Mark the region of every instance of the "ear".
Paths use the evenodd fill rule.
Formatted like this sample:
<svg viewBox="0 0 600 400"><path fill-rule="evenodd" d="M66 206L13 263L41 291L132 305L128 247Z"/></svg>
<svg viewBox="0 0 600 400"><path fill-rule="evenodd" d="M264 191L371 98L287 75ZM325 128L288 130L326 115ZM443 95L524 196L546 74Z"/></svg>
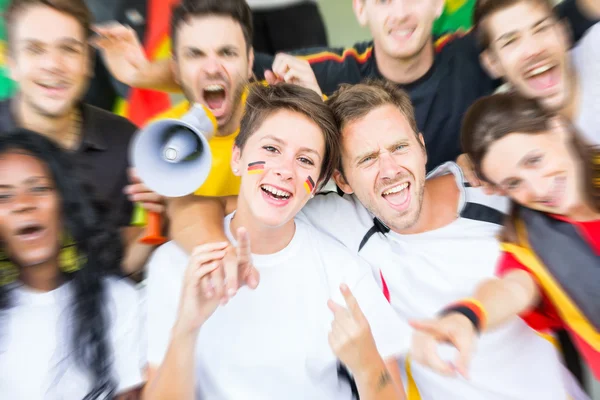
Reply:
<svg viewBox="0 0 600 400"><path fill-rule="evenodd" d="M340 171L336 169L333 174L333 178L337 185L344 193L348 194L352 194L353 192L352 188L350 186L346 181L344 177Z"/></svg>
<svg viewBox="0 0 600 400"><path fill-rule="evenodd" d="M9 77L14 81L17 82L19 81L19 77L18 70L15 59L13 57L7 47L5 47L2 51L5 58L6 67L7 67L9 73Z"/></svg>
<svg viewBox="0 0 600 400"><path fill-rule="evenodd" d="M500 64L498 59L493 52L493 51L488 48L481 53L480 58L481 63L484 68L492 78L496 79L503 78L505 74Z"/></svg>
<svg viewBox="0 0 600 400"><path fill-rule="evenodd" d="M425 156L425 162L426 164L428 159L426 146L425 144L424 137L422 133L419 133L418 138L424 152Z"/></svg>
<svg viewBox="0 0 600 400"><path fill-rule="evenodd" d="M367 25L366 4L364 3L368 0L353 0L353 9L358 22L363 27Z"/></svg>
<svg viewBox="0 0 600 400"><path fill-rule="evenodd" d="M253 76L254 56L254 52L253 48L251 48L249 49L248 60L248 64L247 79L251 79Z"/></svg>
<svg viewBox="0 0 600 400"><path fill-rule="evenodd" d="M445 0L436 0L436 3L434 4L436 13L436 19L440 18L443 13L445 8L446 2Z"/></svg>
<svg viewBox="0 0 600 400"><path fill-rule="evenodd" d="M175 55L173 55L170 60L169 65L171 72L172 77L173 75L174 80L177 85L181 86L181 80L179 72L178 63L177 63Z"/></svg>
<svg viewBox="0 0 600 400"><path fill-rule="evenodd" d="M559 39L564 46L565 49L571 49L573 46L573 31L571 25L561 19L556 25L558 32Z"/></svg>
<svg viewBox="0 0 600 400"><path fill-rule="evenodd" d="M87 51L86 68L86 76L90 79L94 78L95 72L96 54L97 53L94 48L90 45L88 45L86 51Z"/></svg>
<svg viewBox="0 0 600 400"><path fill-rule="evenodd" d="M241 167L240 169L241 152L240 148L238 146L234 145L230 164L233 172L235 176L241 176L242 174Z"/></svg>

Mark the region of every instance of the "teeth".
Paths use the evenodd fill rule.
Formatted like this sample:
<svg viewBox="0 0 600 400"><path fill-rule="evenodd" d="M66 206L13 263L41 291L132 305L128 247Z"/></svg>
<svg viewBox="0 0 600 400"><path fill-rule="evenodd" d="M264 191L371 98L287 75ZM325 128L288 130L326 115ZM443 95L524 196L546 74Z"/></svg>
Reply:
<svg viewBox="0 0 600 400"><path fill-rule="evenodd" d="M384 196L391 194L397 193L407 188L408 186L408 182L406 182L402 184L392 188L384 192L383 193Z"/></svg>
<svg viewBox="0 0 600 400"><path fill-rule="evenodd" d="M279 190L271 186L267 185L263 185L262 188L267 191L277 196L282 197L288 198L290 197L290 193Z"/></svg>
<svg viewBox="0 0 600 400"><path fill-rule="evenodd" d="M528 77L532 77L543 73L548 71L549 70L554 66L550 64L548 64L543 66L542 66L535 69L531 71L528 75Z"/></svg>
<svg viewBox="0 0 600 400"><path fill-rule="evenodd" d="M215 85L210 85L205 88L205 91L213 92L218 91L224 91L224 87L222 85L214 84Z"/></svg>

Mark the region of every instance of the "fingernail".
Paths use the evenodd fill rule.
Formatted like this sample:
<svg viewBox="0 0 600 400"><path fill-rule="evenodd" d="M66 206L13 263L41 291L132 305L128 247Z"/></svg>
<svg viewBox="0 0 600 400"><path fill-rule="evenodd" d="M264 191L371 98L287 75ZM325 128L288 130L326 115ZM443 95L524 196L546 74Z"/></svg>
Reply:
<svg viewBox="0 0 600 400"><path fill-rule="evenodd" d="M233 297L236 293L236 290L232 288L228 289L227 293L229 297Z"/></svg>
<svg viewBox="0 0 600 400"><path fill-rule="evenodd" d="M207 298L212 298L214 294L212 291L208 291L206 294Z"/></svg>
<svg viewBox="0 0 600 400"><path fill-rule="evenodd" d="M249 281L249 284L252 286L256 286L257 284L257 282L255 278L251 278Z"/></svg>

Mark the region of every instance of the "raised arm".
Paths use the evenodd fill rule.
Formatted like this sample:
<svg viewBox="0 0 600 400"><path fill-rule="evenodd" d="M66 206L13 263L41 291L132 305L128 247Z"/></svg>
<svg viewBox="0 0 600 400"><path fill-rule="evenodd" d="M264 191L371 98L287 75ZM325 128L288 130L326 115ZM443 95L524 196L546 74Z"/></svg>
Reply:
<svg viewBox="0 0 600 400"><path fill-rule="evenodd" d="M445 375L452 375L456 371L446 362L442 361L436 351L438 343L451 343L459 351L458 358L454 363L458 372L464 376L468 377L468 367L470 363L478 336L482 332L502 325L512 318L534 308L541 301L541 294L534 279L528 272L521 270L512 270L499 279L489 279L480 284L472 298L460 301L446 308L436 320L412 322L412 326L420 332L415 332L411 353L413 359Z"/></svg>

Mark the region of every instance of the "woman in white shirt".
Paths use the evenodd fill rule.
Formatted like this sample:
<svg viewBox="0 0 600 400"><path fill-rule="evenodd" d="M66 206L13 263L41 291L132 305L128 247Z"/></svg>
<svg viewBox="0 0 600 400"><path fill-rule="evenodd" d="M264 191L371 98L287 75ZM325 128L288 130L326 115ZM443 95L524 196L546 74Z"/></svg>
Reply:
<svg viewBox="0 0 600 400"><path fill-rule="evenodd" d="M351 386L337 375L340 360L353 374L361 399L404 399L396 358L408 346L409 334L387 302L367 267L341 245L295 217L320 185L328 180L338 160L339 143L334 118L330 110L314 92L294 85L284 84L271 87L257 85L251 88L231 162L234 173L242 177L236 211L224 219L228 240L237 244L241 263L248 262L252 241L252 265L260 274L260 283L254 281L255 288L241 287L233 297L224 295L221 265L227 243L211 243L198 247L190 257L173 241L158 248L148 265L148 382L146 393L148 399L345 399L352 399Z"/></svg>
<svg viewBox="0 0 600 400"><path fill-rule="evenodd" d="M142 381L136 292L132 287L117 278L122 253L118 234L102 227L73 174L73 169L64 154L47 138L26 130L0 135L0 229L1 257L0 274L0 399L65 399L70 400L118 398L136 399Z"/></svg>

